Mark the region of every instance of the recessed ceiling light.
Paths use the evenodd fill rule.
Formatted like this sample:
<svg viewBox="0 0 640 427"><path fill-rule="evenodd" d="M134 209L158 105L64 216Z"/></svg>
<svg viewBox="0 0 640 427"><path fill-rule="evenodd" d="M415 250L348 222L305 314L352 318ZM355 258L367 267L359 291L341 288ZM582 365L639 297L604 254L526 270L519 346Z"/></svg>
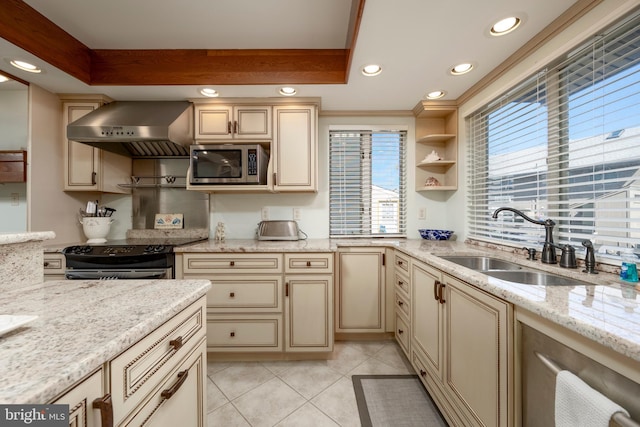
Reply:
<svg viewBox="0 0 640 427"><path fill-rule="evenodd" d="M218 97L219 95L219 94L215 89L209 88L204 88L200 89L200 91L201 94L207 97Z"/></svg>
<svg viewBox="0 0 640 427"><path fill-rule="evenodd" d="M508 33L516 29L520 25L521 21L518 17L512 16L514 17L508 17L501 20L497 22L492 26L490 30L490 34L494 36L500 36Z"/></svg>
<svg viewBox="0 0 640 427"><path fill-rule="evenodd" d="M382 70L381 66L376 64L369 64L371 65L367 65L362 68L362 74L366 76L376 76L380 74Z"/></svg>
<svg viewBox="0 0 640 427"><path fill-rule="evenodd" d="M35 65L32 64L24 61L18 60L11 60L10 63L13 66L21 70L33 73L40 73L43 71Z"/></svg>
<svg viewBox="0 0 640 427"><path fill-rule="evenodd" d="M450 71L451 74L456 75L461 75L466 73L472 70L474 66L470 63L462 63L453 67Z"/></svg>
<svg viewBox="0 0 640 427"><path fill-rule="evenodd" d="M282 95L287 96L292 96L296 94L297 92L297 90L295 88L291 87L282 87L279 89L279 93Z"/></svg>
<svg viewBox="0 0 640 427"><path fill-rule="evenodd" d="M447 92L440 90L436 90L438 91L433 91L427 94L426 97L428 99L438 99L443 97L446 93Z"/></svg>
<svg viewBox="0 0 640 427"><path fill-rule="evenodd" d="M6 82L10 80L9 78L1 74L0 75L0 83Z"/></svg>

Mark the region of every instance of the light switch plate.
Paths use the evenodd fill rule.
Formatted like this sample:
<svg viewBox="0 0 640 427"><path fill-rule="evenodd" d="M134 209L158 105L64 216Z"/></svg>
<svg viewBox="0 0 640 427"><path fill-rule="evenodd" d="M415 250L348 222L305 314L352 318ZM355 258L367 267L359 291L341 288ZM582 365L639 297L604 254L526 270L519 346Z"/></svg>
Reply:
<svg viewBox="0 0 640 427"><path fill-rule="evenodd" d="M261 219L264 220L268 220L269 218L269 208L267 207L263 207L261 211Z"/></svg>
<svg viewBox="0 0 640 427"><path fill-rule="evenodd" d="M293 220L298 221L301 219L301 212L300 208L293 208Z"/></svg>
<svg viewBox="0 0 640 427"><path fill-rule="evenodd" d="M426 208L424 207L420 207L418 211L418 220L426 220Z"/></svg>

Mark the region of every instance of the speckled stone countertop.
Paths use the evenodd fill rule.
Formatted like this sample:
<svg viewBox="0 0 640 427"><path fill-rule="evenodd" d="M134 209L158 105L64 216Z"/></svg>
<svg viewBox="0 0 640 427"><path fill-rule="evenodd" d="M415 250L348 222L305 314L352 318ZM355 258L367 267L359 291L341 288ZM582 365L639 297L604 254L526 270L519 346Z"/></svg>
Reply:
<svg viewBox="0 0 640 427"><path fill-rule="evenodd" d="M300 241L277 241L231 240L220 243L210 240L186 247L176 248L176 252L209 252L213 253L254 252L331 252L343 247L392 247L479 288L518 307L523 308L640 362L640 306L637 287L619 280L616 274L603 273L591 275L582 272L582 268L567 269L554 265L543 264L539 261L528 261L522 253L514 250L505 251L454 241L431 241L420 239L311 239ZM488 255L517 263L525 267L546 271L584 281L586 285L577 287L557 286L525 285L502 281L442 259L437 255L467 255Z"/></svg>
<svg viewBox="0 0 640 427"><path fill-rule="evenodd" d="M55 233L51 231L47 231L43 232L36 232L14 233L0 233L0 245L28 242L31 241L36 241L49 240L55 238Z"/></svg>
<svg viewBox="0 0 640 427"><path fill-rule="evenodd" d="M80 281L53 281L0 293L1 314L26 315L38 315L37 319L0 337L0 404L27 403L46 403L110 359L135 343L207 292L211 285L208 280L158 280Z"/></svg>

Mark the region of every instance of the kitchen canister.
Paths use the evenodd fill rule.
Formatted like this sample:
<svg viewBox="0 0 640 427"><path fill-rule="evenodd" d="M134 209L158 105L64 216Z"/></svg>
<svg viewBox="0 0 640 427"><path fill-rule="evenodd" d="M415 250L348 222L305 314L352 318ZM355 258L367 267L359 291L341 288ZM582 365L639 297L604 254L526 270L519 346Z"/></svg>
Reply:
<svg viewBox="0 0 640 427"><path fill-rule="evenodd" d="M106 237L109 233L111 224L113 223L114 219L110 217L84 217L79 220L83 227L83 231L88 240L86 244L103 243L107 241Z"/></svg>

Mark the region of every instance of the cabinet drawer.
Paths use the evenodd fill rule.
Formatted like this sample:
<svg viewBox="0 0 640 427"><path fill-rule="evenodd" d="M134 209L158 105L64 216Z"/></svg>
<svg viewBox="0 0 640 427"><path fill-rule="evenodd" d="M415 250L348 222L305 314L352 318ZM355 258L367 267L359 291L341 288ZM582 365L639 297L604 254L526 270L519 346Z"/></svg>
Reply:
<svg viewBox="0 0 640 427"><path fill-rule="evenodd" d="M396 270L401 271L408 275L410 270L410 258L407 256L403 254L396 252L395 255L395 266Z"/></svg>
<svg viewBox="0 0 640 427"><path fill-rule="evenodd" d="M212 288L207 292L207 303L208 311L221 312L277 312L282 312L282 276L270 275L256 277L216 276L211 280L212 284Z"/></svg>
<svg viewBox="0 0 640 427"><path fill-rule="evenodd" d="M282 255L278 254L193 254L185 253L183 257L183 269L184 273L282 273Z"/></svg>
<svg viewBox="0 0 640 427"><path fill-rule="evenodd" d="M176 369L167 376L153 395L131 414L131 416L122 422L118 427L150 425L158 427L181 426L206 427L206 394L201 391L206 390L206 349L204 336L191 354L179 364Z"/></svg>
<svg viewBox="0 0 640 427"><path fill-rule="evenodd" d="M395 307L397 312L401 312L407 319L410 318L410 304L409 304L407 299L400 293L396 292L395 295Z"/></svg>
<svg viewBox="0 0 640 427"><path fill-rule="evenodd" d="M404 318L396 311L395 320L395 336L397 341L407 356L409 356L410 336L410 332L408 324Z"/></svg>
<svg viewBox="0 0 640 427"><path fill-rule="evenodd" d="M64 274L65 270L65 260L64 255L60 254L48 253L44 255L44 261L43 266L44 270L44 274Z"/></svg>
<svg viewBox="0 0 640 427"><path fill-rule="evenodd" d="M282 338L282 315L230 316L213 316L207 318L207 346L209 351L248 352L257 351L261 352L270 351L283 351Z"/></svg>
<svg viewBox="0 0 640 427"><path fill-rule="evenodd" d="M307 272L312 273L329 273L333 272L333 253L306 253L304 254L285 254L285 273L303 273Z"/></svg>
<svg viewBox="0 0 640 427"><path fill-rule="evenodd" d="M114 414L126 415L139 404L142 399L149 394L189 351L204 337L206 316L205 309L205 298L203 297L111 361L110 366L111 390Z"/></svg>
<svg viewBox="0 0 640 427"><path fill-rule="evenodd" d="M410 284L409 279L400 274L399 275L397 271L395 273L394 282L395 280L396 291L401 292L404 294L406 299L408 300L409 299L410 291Z"/></svg>

